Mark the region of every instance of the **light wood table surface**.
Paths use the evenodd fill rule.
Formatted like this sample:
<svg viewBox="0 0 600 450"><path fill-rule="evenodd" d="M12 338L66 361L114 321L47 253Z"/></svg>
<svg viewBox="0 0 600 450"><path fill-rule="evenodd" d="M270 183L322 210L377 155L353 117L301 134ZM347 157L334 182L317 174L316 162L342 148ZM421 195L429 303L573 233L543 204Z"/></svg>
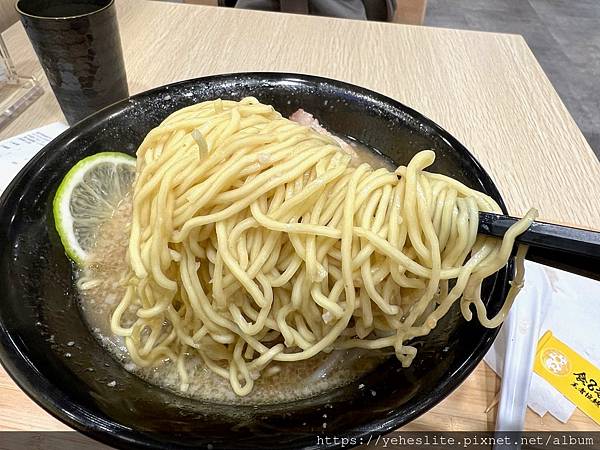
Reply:
<svg viewBox="0 0 600 450"><path fill-rule="evenodd" d="M131 94L174 81L213 74L246 71L281 71L307 73L343 80L375 90L409 105L432 119L450 132L472 151L497 183L512 215L523 214L531 205L539 209L541 219L600 229L600 164L521 36L257 12L139 0L117 0L119 22ZM485 430L494 428L495 408L486 413L499 388L499 379L483 362L456 391L440 404L407 426L407 430ZM20 73L40 77L46 90L44 96L0 133L1 139L56 121L65 121L21 25L15 24L3 34ZM0 430L63 430L68 429L33 403L0 368ZM543 419L528 410L526 421L527 430L598 430L597 426L578 410L566 425L547 415Z"/></svg>

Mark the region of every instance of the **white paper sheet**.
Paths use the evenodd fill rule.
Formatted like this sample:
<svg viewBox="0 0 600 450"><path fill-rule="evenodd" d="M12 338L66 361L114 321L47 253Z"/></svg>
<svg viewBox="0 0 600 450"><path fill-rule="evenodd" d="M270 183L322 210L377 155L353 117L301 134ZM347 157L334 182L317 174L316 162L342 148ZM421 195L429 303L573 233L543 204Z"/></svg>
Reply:
<svg viewBox="0 0 600 450"><path fill-rule="evenodd" d="M62 123L57 122L16 136L0 142L0 194L4 191L11 181L32 157L36 154L49 142L69 127Z"/></svg>
<svg viewBox="0 0 600 450"><path fill-rule="evenodd" d="M600 282L556 269L531 262L526 260L525 286L514 302L532 302L532 296L543 296L542 303L545 309L540 330L540 337L549 329L559 339L596 366L600 366L600 342L597 338L600 313ZM530 385L528 406L539 415L543 416L548 412L562 422L567 422L577 407L540 376L534 373ZM501 328L497 338L483 360L501 377L502 374L507 342L505 328Z"/></svg>

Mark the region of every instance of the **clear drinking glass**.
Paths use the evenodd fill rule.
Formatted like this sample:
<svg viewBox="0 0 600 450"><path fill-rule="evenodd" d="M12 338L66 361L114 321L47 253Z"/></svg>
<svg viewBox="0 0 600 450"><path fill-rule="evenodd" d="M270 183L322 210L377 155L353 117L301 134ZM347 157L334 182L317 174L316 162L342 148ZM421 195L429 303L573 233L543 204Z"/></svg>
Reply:
<svg viewBox="0 0 600 450"><path fill-rule="evenodd" d="M5 43L0 33L0 130L4 127L38 98L43 91L40 85L35 78L29 77L19 76L16 71Z"/></svg>

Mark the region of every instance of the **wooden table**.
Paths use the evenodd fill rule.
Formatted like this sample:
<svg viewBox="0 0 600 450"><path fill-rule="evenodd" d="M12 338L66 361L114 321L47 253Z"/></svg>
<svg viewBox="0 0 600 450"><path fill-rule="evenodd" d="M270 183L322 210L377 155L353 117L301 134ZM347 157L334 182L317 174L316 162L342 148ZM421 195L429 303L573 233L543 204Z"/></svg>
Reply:
<svg viewBox="0 0 600 450"><path fill-rule="evenodd" d="M418 110L445 128L470 148L496 181L512 214L521 214L531 206L538 207L542 219L596 228L600 227L600 164L521 36L298 16L138 0L117 0L117 6L124 53L131 94L167 83L210 74L244 71L282 71L308 73L344 80L381 92ZM407 430L485 430L494 428L495 408L486 413L499 388L499 380L483 362L460 388L439 405L407 426ZM64 120L21 25L16 23L4 35L19 72L41 78L47 93L0 134L0 139L59 120ZM67 428L34 404L0 368L0 430L63 430ZM567 424L562 424L548 415L542 419L528 410L525 427L530 430L598 430L597 426L578 410Z"/></svg>

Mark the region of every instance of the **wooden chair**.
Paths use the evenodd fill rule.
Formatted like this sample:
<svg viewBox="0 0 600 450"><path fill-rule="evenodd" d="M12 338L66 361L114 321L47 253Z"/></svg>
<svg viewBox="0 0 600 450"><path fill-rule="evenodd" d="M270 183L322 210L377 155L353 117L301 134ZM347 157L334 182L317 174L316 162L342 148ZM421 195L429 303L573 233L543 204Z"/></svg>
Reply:
<svg viewBox="0 0 600 450"><path fill-rule="evenodd" d="M211 6L218 6L218 0L183 0L183 3L194 4L206 5Z"/></svg>
<svg viewBox="0 0 600 450"><path fill-rule="evenodd" d="M397 0L397 8L392 22L399 23L417 25L422 25L424 21L427 4L427 0Z"/></svg>

